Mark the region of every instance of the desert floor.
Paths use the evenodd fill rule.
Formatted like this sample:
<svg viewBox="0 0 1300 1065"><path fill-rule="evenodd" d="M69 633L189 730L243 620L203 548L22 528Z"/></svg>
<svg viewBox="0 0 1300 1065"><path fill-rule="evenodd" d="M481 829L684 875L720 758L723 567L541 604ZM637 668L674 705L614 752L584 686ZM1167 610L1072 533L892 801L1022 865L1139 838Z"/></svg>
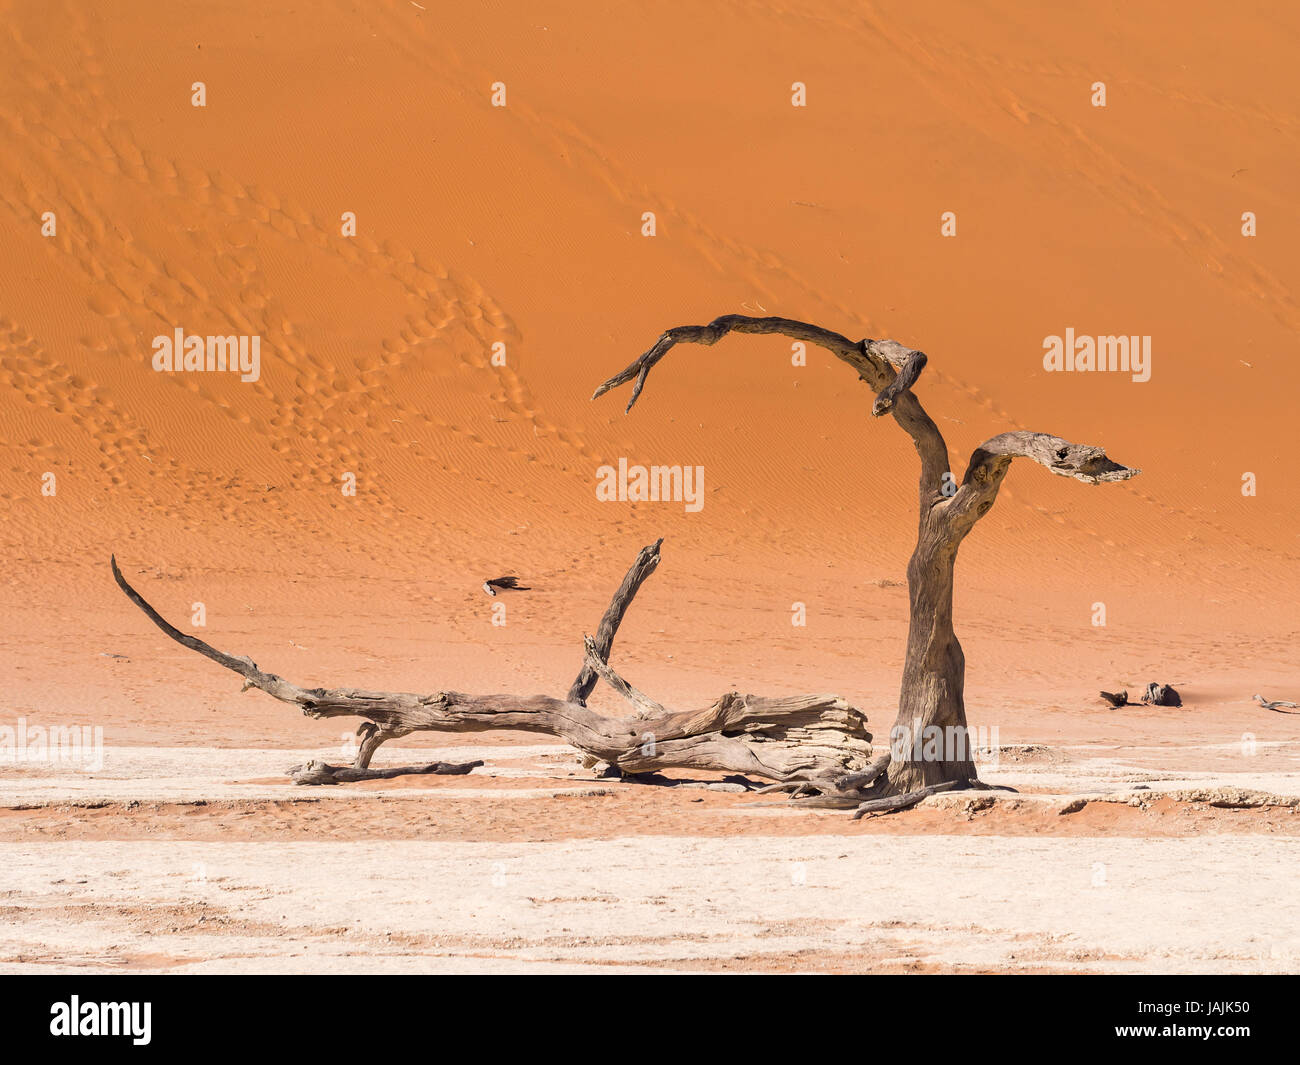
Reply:
<svg viewBox="0 0 1300 1065"><path fill-rule="evenodd" d="M1299 8L1130 3L1102 11L997 0L903 4L851 0L573 5L545 16L526 3L6 3L0 15L0 726L102 728L102 767L0 762L0 971L522 970L1293 971L1300 969L1300 910L1292 901L1300 831L1300 715L1265 711L1250 696L1300 701L1300 511L1295 502L1300 141ZM970 725L996 731L983 776L1018 793L936 796L904 814L855 822L689 781L675 787L601 781L543 736L423 734L383 747L375 764L481 756L472 775L295 788L284 770L308 757L345 758L348 721L311 722L162 636L113 586L108 558L174 623L305 686L563 694L611 594L640 547L664 536L663 559L621 627L612 662L641 689L675 710L709 705L722 692L835 692L863 710L881 739L895 716L907 623L905 572L916 526L916 451L847 367L816 347L799 366L780 337L739 337L671 352L626 417L627 391L587 398L667 329L729 314L786 315L857 337L890 337L930 354L916 392L947 438L957 479L980 441L1017 427L1102 446L1141 477L1089 488L1020 461L960 553L956 606ZM153 371L151 341L174 331L261 337L260 377ZM1045 372L1043 340L1065 332L1152 337L1152 377ZM618 463L702 465L705 503L598 501L598 468ZM1184 707L1107 709L1097 690L1140 692L1150 680L1176 685ZM533 591L488 599L481 581L517 573ZM592 706L627 712L603 687Z"/></svg>
<svg viewBox="0 0 1300 1065"><path fill-rule="evenodd" d="M483 759L487 764L461 777L410 776L338 787L298 788L282 775L288 763L339 751L137 746L109 748L97 772L7 772L0 824L0 900L6 919L0 938L0 971L347 972L693 971L804 972L1279 972L1300 967L1300 916L1289 900L1300 849L1300 740L1260 742L1249 755L1239 743L1007 745L986 758L981 777L1017 791L938 795L909 812L852 823L843 812L794 809L696 777L661 785L594 780L565 746L498 744L384 751L376 764Z"/></svg>

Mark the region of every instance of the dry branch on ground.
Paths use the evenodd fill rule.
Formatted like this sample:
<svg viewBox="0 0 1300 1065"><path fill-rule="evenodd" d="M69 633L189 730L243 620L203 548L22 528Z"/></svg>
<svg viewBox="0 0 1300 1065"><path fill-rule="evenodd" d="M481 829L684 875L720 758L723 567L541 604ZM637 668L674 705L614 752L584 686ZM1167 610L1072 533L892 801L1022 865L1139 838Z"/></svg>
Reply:
<svg viewBox="0 0 1300 1065"><path fill-rule="evenodd" d="M864 714L833 694L769 697L728 692L704 709L672 713L625 682L608 663L608 653L625 612L640 587L658 565L662 540L642 549L606 611L595 637L585 636L583 663L568 697L466 694L447 690L426 694L368 691L349 688L304 688L262 669L248 657L228 654L173 627L129 584L113 558L112 571L121 590L170 638L244 677L244 689L254 688L300 708L309 717L359 716L365 720L358 730L361 741L354 764L343 768L314 761L291 771L299 784L325 784L393 776L400 772L461 773L473 767L448 763L398 770L369 768L374 751L386 741L420 731L465 733L505 729L545 734L567 742L591 761L607 763L622 774L635 775L673 768L725 771L772 781L839 776L865 765L873 752ZM634 717L621 718L598 714L586 707L587 693L600 677L634 707Z"/></svg>

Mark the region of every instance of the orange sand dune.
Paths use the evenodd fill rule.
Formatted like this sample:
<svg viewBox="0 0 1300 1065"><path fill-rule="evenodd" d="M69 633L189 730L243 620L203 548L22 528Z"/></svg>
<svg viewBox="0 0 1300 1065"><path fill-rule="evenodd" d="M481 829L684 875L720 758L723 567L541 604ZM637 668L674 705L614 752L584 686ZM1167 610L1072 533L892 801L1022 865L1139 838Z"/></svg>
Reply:
<svg viewBox="0 0 1300 1065"><path fill-rule="evenodd" d="M1295 719L1256 712L1248 696L1300 697L1300 523L1293 491L1299 222L1291 205L1300 149L1295 51L1300 12L1285 5L1207 34L1220 5L1127 5L1101 13L1016 4L668 3L610 13L600 4L542 17L528 4L453 6L393 0L362 5L5 4L0 57L0 489L5 508L0 654L11 666L8 710L106 722L117 742L296 743L335 729L301 721L162 639L110 584L108 553L163 611L183 625L203 601L210 641L304 682L562 692L609 593L640 545L665 535L664 563L629 617L616 654L640 687L686 706L727 690L835 690L890 721L905 630L904 568L914 528L915 453L898 426L869 418L869 394L848 368L816 348L798 368L784 339L745 336L671 353L625 418L626 389L591 404L591 390L671 327L730 313L779 314L926 349L932 359L916 390L949 439L957 472L981 439L1020 426L1103 446L1142 477L1091 489L1022 462L962 553L957 625L967 647L971 720L1042 737L1154 734L1296 738ZM153 371L151 340L175 330L261 336L261 377ZM1043 339L1064 332L1151 336L1152 376L1044 372ZM597 468L618 461L704 466L704 504L598 502ZM1095 690L1155 679L1186 689L1181 718L1110 717L1093 707ZM509 571L536 589L508 599L509 625L495 629L479 581ZM809 627L790 627L793 602L808 603ZM942 212L956 212L957 236L941 236ZM1258 236L1242 236L1242 212L1257 214Z"/></svg>

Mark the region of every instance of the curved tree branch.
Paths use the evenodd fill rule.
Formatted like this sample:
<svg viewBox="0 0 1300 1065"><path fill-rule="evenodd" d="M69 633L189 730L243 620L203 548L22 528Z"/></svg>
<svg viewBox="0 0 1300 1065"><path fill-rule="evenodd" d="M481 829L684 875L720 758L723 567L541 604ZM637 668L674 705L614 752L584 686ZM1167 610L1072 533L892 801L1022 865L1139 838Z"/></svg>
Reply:
<svg viewBox="0 0 1300 1065"><path fill-rule="evenodd" d="M309 694L273 674L265 673L247 656L233 656L220 651L200 639L183 633L168 622L126 581L116 562L115 555L111 555L110 561L112 573L117 584L132 602L143 611L151 621L173 640L244 676L245 680L244 691L251 687L256 687L278 698L297 702L299 694L305 699Z"/></svg>
<svg viewBox="0 0 1300 1065"><path fill-rule="evenodd" d="M692 343L711 346L731 332L762 334L778 334L820 346L856 367L855 356L862 355L859 346L840 334L811 324L779 317L758 318L739 315L725 315L704 326L687 326L671 328L663 333L653 346L626 368L599 386L592 395L593 401L614 388L635 379L635 383L624 413L629 412L640 396L650 371L677 343ZM872 367L873 376L879 373L879 367Z"/></svg>
<svg viewBox="0 0 1300 1065"><path fill-rule="evenodd" d="M1018 457L1030 458L1047 468L1050 472L1092 484L1124 480L1137 475L1140 470L1124 466L1108 458L1103 447L1074 444L1050 434L1021 431L1002 433L985 442L972 454L971 469L978 463Z"/></svg>
<svg viewBox="0 0 1300 1065"><path fill-rule="evenodd" d="M920 493L923 507L942 500L943 475L949 471L948 449L941 432L911 391L927 361L925 353L911 349L891 340L863 340L857 343L840 334L812 324L786 318L725 315L704 326L673 327L661 335L654 345L627 367L600 385L592 395L593 400L630 381L635 381L625 412L629 412L640 396L651 369L678 343L715 344L729 333L778 334L820 346L854 368L877 395L871 412L878 417L890 412L911 437L922 462Z"/></svg>

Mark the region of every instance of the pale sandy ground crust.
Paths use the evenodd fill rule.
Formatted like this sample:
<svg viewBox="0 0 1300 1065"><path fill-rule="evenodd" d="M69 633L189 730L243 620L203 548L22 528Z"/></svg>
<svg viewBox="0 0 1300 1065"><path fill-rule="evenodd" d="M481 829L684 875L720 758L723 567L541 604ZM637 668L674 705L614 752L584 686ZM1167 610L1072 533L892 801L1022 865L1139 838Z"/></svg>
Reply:
<svg viewBox="0 0 1300 1065"><path fill-rule="evenodd" d="M408 777L344 787L299 789L282 776L287 764L322 751L109 748L95 774L31 768L5 772L0 827L0 971L341 972L572 972L589 970L1275 972L1300 968L1300 916L1287 901L1300 849L1300 780L1295 745L1278 745L1250 756L1218 749L1162 750L1155 770L1152 749L1008 748L981 775L1018 793L938 796L902 815L851 824L844 813L758 805L754 795L711 790L705 778L673 787L592 780L563 746L401 749L401 762L484 757L489 763L464 778Z"/></svg>
<svg viewBox="0 0 1300 1065"><path fill-rule="evenodd" d="M1300 959L1300 922L1289 904L1300 840L1229 835L1191 840L956 838L940 834L920 837L783 837L709 839L651 836L551 843L453 843L386 840L299 843L89 842L0 846L6 881L27 885L3 894L0 971L361 972L536 971L651 968L756 971L945 971L1262 972L1293 970Z"/></svg>

